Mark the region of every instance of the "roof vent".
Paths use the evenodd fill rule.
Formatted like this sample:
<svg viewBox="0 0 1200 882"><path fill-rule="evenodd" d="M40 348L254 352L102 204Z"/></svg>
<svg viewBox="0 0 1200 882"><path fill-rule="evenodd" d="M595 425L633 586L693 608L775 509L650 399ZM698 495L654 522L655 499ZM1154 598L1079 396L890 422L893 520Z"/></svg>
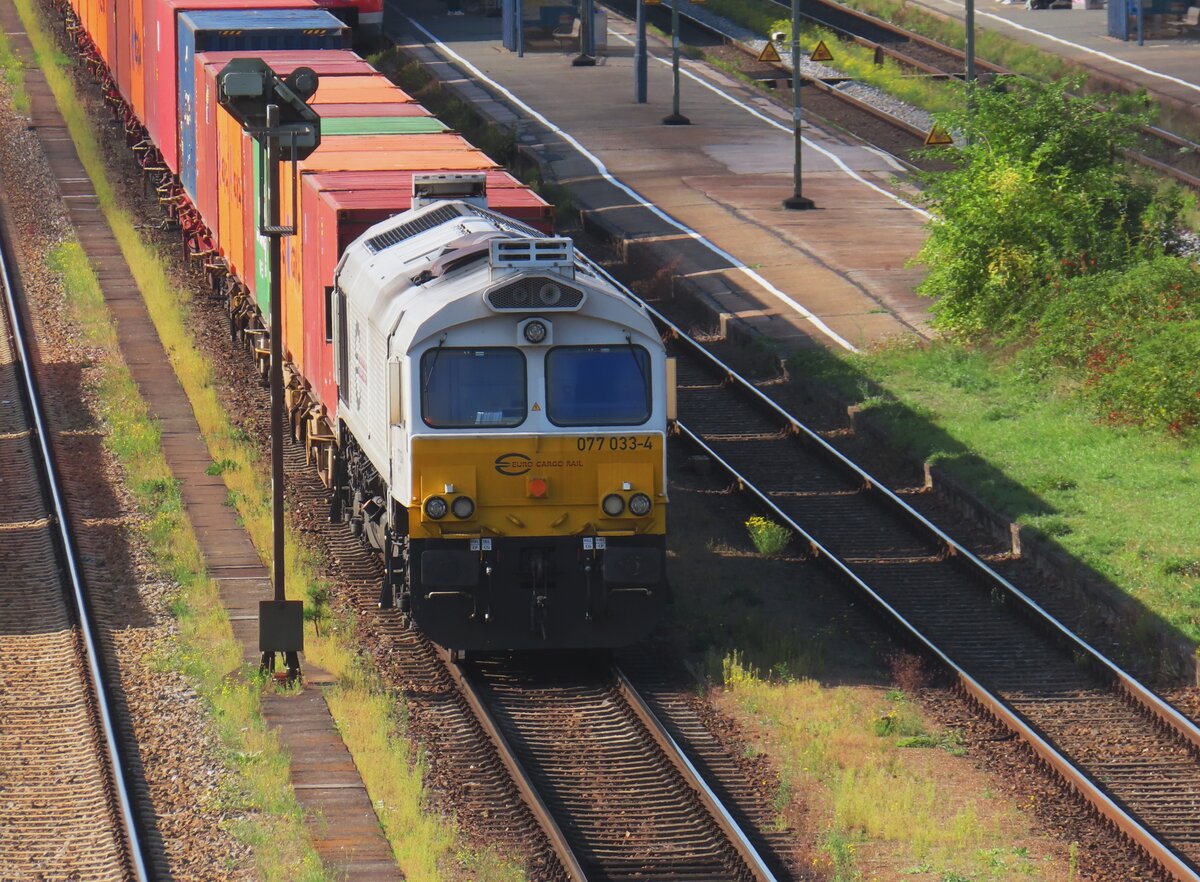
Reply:
<svg viewBox="0 0 1200 882"><path fill-rule="evenodd" d="M508 270L515 271L544 268L554 269L568 278L573 278L575 259L572 239L567 238L505 238L491 241L490 263L494 277L498 271Z"/></svg>
<svg viewBox="0 0 1200 882"><path fill-rule="evenodd" d="M419 208L442 200L460 200L482 208L487 208L486 185L486 173L414 173L412 180L412 208Z"/></svg>
<svg viewBox="0 0 1200 882"><path fill-rule="evenodd" d="M367 240L366 245L374 254L385 249L425 231L430 230L446 222L459 219L462 215L455 204L449 204L429 211L413 220L401 223Z"/></svg>

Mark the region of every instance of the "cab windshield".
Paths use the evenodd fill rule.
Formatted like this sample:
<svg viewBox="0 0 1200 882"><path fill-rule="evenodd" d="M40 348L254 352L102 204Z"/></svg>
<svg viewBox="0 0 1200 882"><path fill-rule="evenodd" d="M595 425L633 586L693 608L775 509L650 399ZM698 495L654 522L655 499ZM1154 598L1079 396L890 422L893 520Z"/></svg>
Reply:
<svg viewBox="0 0 1200 882"><path fill-rule="evenodd" d="M546 356L546 373L548 417L554 424L564 426L601 426L638 425L644 423L651 414L650 359L647 349L634 345L553 347Z"/></svg>
<svg viewBox="0 0 1200 882"><path fill-rule="evenodd" d="M422 414L425 424L433 428L512 427L522 424L527 412L525 356L517 348L457 348L439 347L425 352L421 359L421 392Z"/></svg>

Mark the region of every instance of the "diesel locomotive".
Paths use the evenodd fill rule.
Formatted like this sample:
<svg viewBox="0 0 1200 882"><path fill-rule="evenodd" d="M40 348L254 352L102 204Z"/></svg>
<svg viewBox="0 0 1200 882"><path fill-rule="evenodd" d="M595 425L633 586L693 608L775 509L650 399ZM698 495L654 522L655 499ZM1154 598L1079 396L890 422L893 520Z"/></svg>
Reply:
<svg viewBox="0 0 1200 882"><path fill-rule="evenodd" d="M382 603L398 603L426 635L445 647L464 650L611 647L634 641L654 626L666 595L664 548L667 501L665 447L668 414L667 361L659 335L645 311L577 259L571 239L547 236L468 201L436 202L374 226L348 247L338 267L332 297L334 369L338 395L339 460L333 487L342 514L387 563Z"/></svg>
<svg viewBox="0 0 1200 882"><path fill-rule="evenodd" d="M285 405L293 433L333 495L333 508L386 562L380 602L398 606L433 640L456 651L612 647L635 641L653 628L665 599L665 442L670 394L663 346L647 314L575 253L571 240L551 236L553 208L350 50L350 20L365 24L381 7L378 0L59 0L68 27L172 223L181 231L185 254L227 299L232 336L249 344L265 378L275 334L284 349ZM220 102L220 71L240 57L258 59L283 78L304 66L317 76L317 90L306 100L321 119L320 146L284 171L281 222L290 229L276 280L262 228L264 163L256 141ZM271 327L269 295L281 290L281 327Z"/></svg>

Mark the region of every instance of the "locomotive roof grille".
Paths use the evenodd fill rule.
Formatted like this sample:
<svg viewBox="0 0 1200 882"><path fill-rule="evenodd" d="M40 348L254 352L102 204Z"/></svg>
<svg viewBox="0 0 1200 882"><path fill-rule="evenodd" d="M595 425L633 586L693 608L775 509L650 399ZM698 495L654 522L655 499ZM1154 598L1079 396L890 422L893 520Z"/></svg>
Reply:
<svg viewBox="0 0 1200 882"><path fill-rule="evenodd" d="M496 239L491 242L490 263L494 276L497 270L522 270L542 268L552 268L573 278L575 262L573 242L570 238L533 237Z"/></svg>
<svg viewBox="0 0 1200 882"><path fill-rule="evenodd" d="M367 240L366 245L373 253L377 253L400 242L452 220L456 220L462 216L456 204L448 204L432 210L411 221L405 222Z"/></svg>
<svg viewBox="0 0 1200 882"><path fill-rule="evenodd" d="M486 301L493 310L502 311L525 311L568 310L578 309L584 298L584 292L565 283L560 279L549 278L542 276L522 278L512 283L500 287L487 293Z"/></svg>

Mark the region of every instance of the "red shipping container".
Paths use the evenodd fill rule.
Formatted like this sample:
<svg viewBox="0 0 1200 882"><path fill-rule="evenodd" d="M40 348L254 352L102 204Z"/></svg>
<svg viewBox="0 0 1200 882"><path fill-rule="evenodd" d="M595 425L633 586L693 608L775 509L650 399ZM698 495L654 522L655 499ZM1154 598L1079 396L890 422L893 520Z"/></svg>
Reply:
<svg viewBox="0 0 1200 882"><path fill-rule="evenodd" d="M322 142L322 146L307 159L299 163L300 174L306 171L368 171L445 169L451 171L480 171L497 167L495 163L459 136L444 134L434 136L422 135L376 136L370 149L340 149L344 146L353 148L356 142L367 138L341 137ZM257 182L254 176L254 152L256 148L248 137L243 137L243 235L245 272L239 275L261 305L266 302L265 292L259 292L255 268L257 219L255 215L255 200L251 197L256 192ZM449 138L435 143L424 142L424 149L418 149L412 139Z"/></svg>
<svg viewBox="0 0 1200 882"><path fill-rule="evenodd" d="M336 172L303 175L299 190L302 199L300 252L303 256L303 295L306 326L303 337L305 373L316 399L326 407L332 419L337 417L336 387L333 382L333 355L327 308L327 293L333 284L336 267L347 246L373 225L411 208L412 172ZM553 233L551 206L505 171L493 169L485 172L489 206L499 212L521 220L547 233Z"/></svg>
<svg viewBox="0 0 1200 882"><path fill-rule="evenodd" d="M152 140L159 149L167 166L173 173L178 174L178 135L177 116L178 90L177 19L179 11L198 10L252 9L312 9L318 7L314 0L144 0L145 54L152 62L144 66L146 77L145 97L147 112L144 121Z"/></svg>

